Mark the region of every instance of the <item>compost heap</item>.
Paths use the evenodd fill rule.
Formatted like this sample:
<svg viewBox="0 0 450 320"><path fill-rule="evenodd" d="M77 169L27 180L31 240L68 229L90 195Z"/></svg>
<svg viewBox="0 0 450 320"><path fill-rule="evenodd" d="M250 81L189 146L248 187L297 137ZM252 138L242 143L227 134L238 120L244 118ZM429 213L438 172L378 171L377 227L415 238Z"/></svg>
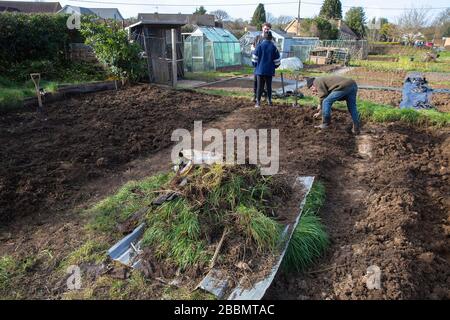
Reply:
<svg viewBox="0 0 450 320"><path fill-rule="evenodd" d="M282 220L285 224L287 219L276 213L284 210L277 210L292 194L291 184L283 176L273 177L262 176L258 167L253 165L225 165L215 164L211 166L195 166L185 175L175 174L164 187L145 216L147 228L143 235L141 259L145 275L152 278L172 279L176 277L185 279L177 280L184 286L194 286L214 267L226 272L231 285L242 284L241 278L248 279L248 285L264 277L270 272L271 261L275 261L281 240Z"/></svg>

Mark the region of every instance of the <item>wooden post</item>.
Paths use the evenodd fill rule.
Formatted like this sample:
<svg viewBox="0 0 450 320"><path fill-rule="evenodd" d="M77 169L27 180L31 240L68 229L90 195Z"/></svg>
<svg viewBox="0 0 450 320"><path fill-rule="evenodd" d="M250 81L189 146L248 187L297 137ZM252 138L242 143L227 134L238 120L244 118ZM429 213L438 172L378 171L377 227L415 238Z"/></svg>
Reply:
<svg viewBox="0 0 450 320"><path fill-rule="evenodd" d="M177 38L176 29L174 28L171 29L172 50L172 84L175 89L177 85L177 52L176 48L177 42Z"/></svg>
<svg viewBox="0 0 450 320"><path fill-rule="evenodd" d="M149 83L152 83L152 76L151 59L151 55L147 47L147 32L146 27L144 24L142 27L141 36L143 37L144 47L145 52L147 57L147 68L149 80Z"/></svg>

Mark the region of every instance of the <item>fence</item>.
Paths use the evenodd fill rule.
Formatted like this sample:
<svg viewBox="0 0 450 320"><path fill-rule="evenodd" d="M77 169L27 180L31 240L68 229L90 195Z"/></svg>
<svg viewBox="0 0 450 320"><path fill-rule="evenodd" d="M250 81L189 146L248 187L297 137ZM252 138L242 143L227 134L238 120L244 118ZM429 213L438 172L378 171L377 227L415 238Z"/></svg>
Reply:
<svg viewBox="0 0 450 320"><path fill-rule="evenodd" d="M318 40L316 41L310 41L306 44L297 44L296 45L294 41L289 47L289 51L285 52L286 56L291 57L298 57L302 62L309 61L310 52L314 49L318 47L334 47L338 48L347 49L351 59L367 59L369 50L369 48L367 40ZM243 59L243 63L251 65L251 54L248 43L248 39L242 39L241 37L241 42Z"/></svg>
<svg viewBox="0 0 450 320"><path fill-rule="evenodd" d="M89 46L82 43L73 43L69 44L69 58L71 61L80 62L78 61L98 63L98 61L92 48L92 47Z"/></svg>
<svg viewBox="0 0 450 320"><path fill-rule="evenodd" d="M348 49L351 59L367 59L368 55L369 48L367 40L321 40L318 45L322 47L335 47L344 49Z"/></svg>

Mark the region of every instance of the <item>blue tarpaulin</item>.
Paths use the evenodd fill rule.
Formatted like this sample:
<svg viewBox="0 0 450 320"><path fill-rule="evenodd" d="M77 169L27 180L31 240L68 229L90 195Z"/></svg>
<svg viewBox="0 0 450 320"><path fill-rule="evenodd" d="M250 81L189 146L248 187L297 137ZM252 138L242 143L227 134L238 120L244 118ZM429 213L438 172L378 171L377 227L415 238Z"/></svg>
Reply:
<svg viewBox="0 0 450 320"><path fill-rule="evenodd" d="M403 87L402 96L402 100L400 104L400 108L428 109L434 108L431 104L432 89L428 87L428 83L426 79L422 74L418 73L411 73L406 76Z"/></svg>

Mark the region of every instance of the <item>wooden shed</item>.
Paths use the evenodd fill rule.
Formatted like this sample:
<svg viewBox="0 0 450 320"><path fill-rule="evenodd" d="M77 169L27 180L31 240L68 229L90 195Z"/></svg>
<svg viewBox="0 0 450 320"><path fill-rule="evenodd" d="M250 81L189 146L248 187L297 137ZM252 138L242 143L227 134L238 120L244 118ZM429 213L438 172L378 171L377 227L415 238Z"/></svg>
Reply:
<svg viewBox="0 0 450 320"><path fill-rule="evenodd" d="M140 44L143 50L147 59L147 64L150 82L164 84L168 84L172 83L172 39L171 30L176 29L177 73L177 77L181 79L184 75L183 58L183 46L181 34L181 27L186 23L174 20L162 20L158 21L146 20L142 20L128 27L130 36L130 39L134 40Z"/></svg>

